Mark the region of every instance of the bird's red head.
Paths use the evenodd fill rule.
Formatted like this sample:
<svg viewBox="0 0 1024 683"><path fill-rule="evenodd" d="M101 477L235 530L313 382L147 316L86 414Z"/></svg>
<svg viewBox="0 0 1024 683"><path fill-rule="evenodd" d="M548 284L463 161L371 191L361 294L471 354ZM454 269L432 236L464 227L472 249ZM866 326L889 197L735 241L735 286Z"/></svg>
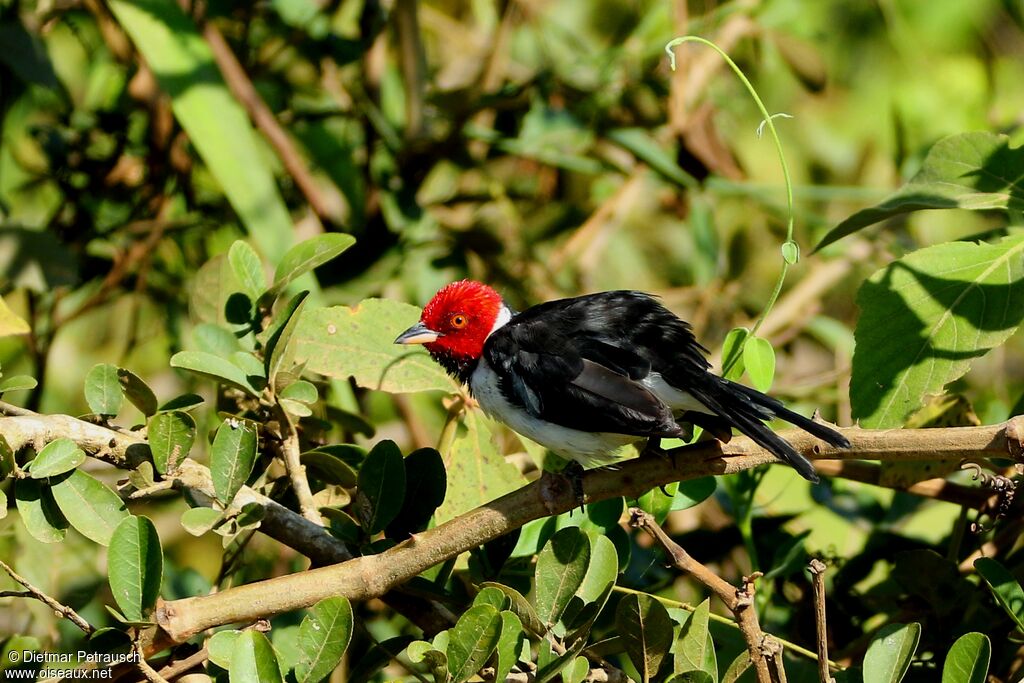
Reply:
<svg viewBox="0 0 1024 683"><path fill-rule="evenodd" d="M505 307L501 296L491 287L475 281L463 280L447 285L437 292L424 308L419 322L397 338L395 343L406 344L422 344L433 356L458 360L476 359L482 355L484 344Z"/></svg>

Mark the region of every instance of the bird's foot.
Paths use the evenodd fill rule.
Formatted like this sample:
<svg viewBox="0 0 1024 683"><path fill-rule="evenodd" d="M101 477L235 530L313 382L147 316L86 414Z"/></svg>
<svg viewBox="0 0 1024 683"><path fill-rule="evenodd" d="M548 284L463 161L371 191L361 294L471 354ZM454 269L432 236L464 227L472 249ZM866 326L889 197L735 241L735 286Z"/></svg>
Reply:
<svg viewBox="0 0 1024 683"><path fill-rule="evenodd" d="M640 457L654 456L671 463L672 457L668 452L661 447L661 439L657 437L650 437L647 441L643 449L640 453ZM662 493L670 497L673 495L667 491L664 485L659 486Z"/></svg>
<svg viewBox="0 0 1024 683"><path fill-rule="evenodd" d="M567 489L571 490L576 504L570 514L577 508L583 510L585 503L585 494L583 486L583 466L572 460L561 472L544 471L539 481L540 485L540 496L549 514L555 514L557 510L557 502L565 493Z"/></svg>

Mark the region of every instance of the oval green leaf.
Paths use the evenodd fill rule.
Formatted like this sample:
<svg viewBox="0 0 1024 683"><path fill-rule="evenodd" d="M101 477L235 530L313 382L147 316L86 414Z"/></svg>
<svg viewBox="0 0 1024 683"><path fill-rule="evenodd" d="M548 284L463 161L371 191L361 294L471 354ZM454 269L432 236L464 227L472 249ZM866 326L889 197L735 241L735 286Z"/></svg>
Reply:
<svg viewBox="0 0 1024 683"><path fill-rule="evenodd" d="M228 253L228 260L236 279L240 284L244 292L253 301L257 301L266 289L266 277L261 259L253 248L245 241L237 240L230 247Z"/></svg>
<svg viewBox="0 0 1024 683"><path fill-rule="evenodd" d="M555 625L584 580L591 560L591 544L588 535L576 527L568 527L556 533L543 548L538 556L535 574L535 594L534 603L538 618L549 628Z"/></svg>
<svg viewBox="0 0 1024 683"><path fill-rule="evenodd" d="M260 394L252 385L243 370L233 363L225 359L206 352L196 351L181 351L170 358L170 365L236 388L256 397Z"/></svg>
<svg viewBox="0 0 1024 683"><path fill-rule="evenodd" d="M743 357L745 369L754 387L760 391L764 392L768 390L773 382L776 362L774 349L767 340L756 336L750 336L743 349Z"/></svg>
<svg viewBox="0 0 1024 683"><path fill-rule="evenodd" d="M353 615L349 601L343 597L335 597L323 600L317 603L303 620L300 627L298 639L299 659L295 666L296 679L301 683L314 683L325 678L334 670L347 648L352 635Z"/></svg>
<svg viewBox="0 0 1024 683"><path fill-rule="evenodd" d="M99 415L112 416L117 414L123 402L124 395L118 375L118 368L112 364L96 364L86 376L84 392L86 400L91 412Z"/></svg>
<svg viewBox="0 0 1024 683"><path fill-rule="evenodd" d="M263 633L250 629L239 634L235 640L229 668L229 682L234 683L252 683L258 681L262 683L283 683L277 660L272 645Z"/></svg>
<svg viewBox="0 0 1024 683"><path fill-rule="evenodd" d="M158 401L152 389L140 378L129 370L119 367L117 371L119 381L123 394L144 416L148 417L156 413L158 408Z"/></svg>
<svg viewBox="0 0 1024 683"><path fill-rule="evenodd" d="M274 379L282 368L288 350L301 317L302 311L308 296L308 292L301 292L290 300L285 309L276 329L272 333L267 342L264 351L265 374L269 383L273 384Z"/></svg>
<svg viewBox="0 0 1024 683"><path fill-rule="evenodd" d="M498 644L496 648L497 660L495 674L495 681L501 681L505 680L518 659L521 641L525 638L521 621L514 611L504 610L499 613L502 623Z"/></svg>
<svg viewBox="0 0 1024 683"><path fill-rule="evenodd" d="M387 440L377 443L367 456L358 474L358 489L354 504L357 517L367 534L372 535L381 531L394 519L401 509L405 495L406 480L404 463L402 453L393 441Z"/></svg>
<svg viewBox="0 0 1024 683"><path fill-rule="evenodd" d="M666 609L660 602L648 595L631 593L623 597L616 609L615 619L616 629L622 639L631 662L636 668L644 683L654 679L673 642L673 623Z"/></svg>
<svg viewBox="0 0 1024 683"><path fill-rule="evenodd" d="M162 475L176 470L178 466L188 455L194 443L196 432L196 424L191 415L182 411L156 413L149 421L147 434L155 468Z"/></svg>
<svg viewBox="0 0 1024 683"><path fill-rule="evenodd" d="M214 509L201 507L187 509L181 516L180 521L183 528L190 534L198 537L211 530L218 524L222 517L222 513Z"/></svg>
<svg viewBox="0 0 1024 683"><path fill-rule="evenodd" d="M704 600L688 617L683 624L680 636L673 645L674 665L673 669L675 673L686 673L692 671L702 671L713 675L713 679L717 679L717 662L713 643L709 632L710 610L710 600Z"/></svg>
<svg viewBox="0 0 1024 683"><path fill-rule="evenodd" d="M316 386L310 382L302 380L298 380L290 384L279 392L279 396L284 399L288 399L304 403L311 404L315 403L319 397Z"/></svg>
<svg viewBox="0 0 1024 683"><path fill-rule="evenodd" d="M909 624L889 624L881 628L872 640L865 655L863 666L863 683L900 683L908 670L919 641L921 628L919 623L914 622Z"/></svg>
<svg viewBox="0 0 1024 683"><path fill-rule="evenodd" d="M75 442L66 438L60 438L49 443L41 449L31 463L30 474L33 479L41 479L62 474L74 469L83 463L86 457L85 452L77 446Z"/></svg>
<svg viewBox="0 0 1024 683"><path fill-rule="evenodd" d="M355 243L355 239L350 235L337 233L327 233L304 241L294 246L284 254L275 271L274 282L269 291L275 294L279 293L290 283L302 275L331 260L339 255Z"/></svg>
<svg viewBox="0 0 1024 683"><path fill-rule="evenodd" d="M721 376L731 380L738 380L742 375L745 369L743 351L744 344L749 335L749 329L738 327L728 332L723 342L721 355L723 372Z"/></svg>
<svg viewBox="0 0 1024 683"><path fill-rule="evenodd" d="M492 605L478 605L468 610L461 616L456 624L449 632L449 640L446 651L449 671L452 677L452 683L464 683L481 669L496 649L501 635L502 621L497 610Z"/></svg>
<svg viewBox="0 0 1024 683"><path fill-rule="evenodd" d="M447 476L443 461L439 452L431 448L422 448L411 453L404 459L405 479L405 498L399 512L386 528L388 536L397 540L402 540L409 535L426 529L435 511L444 501L447 488Z"/></svg>
<svg viewBox="0 0 1024 683"><path fill-rule="evenodd" d="M49 487L44 487L38 481L31 479L19 479L14 484L15 503L22 521L31 536L42 543L60 542L65 538L68 522L53 499Z"/></svg>
<svg viewBox="0 0 1024 683"><path fill-rule="evenodd" d="M546 630L529 601L518 591L510 586L494 582L483 582L482 586L496 588L504 593L510 600L509 610L513 612L519 619L522 625L535 635L542 636Z"/></svg>
<svg viewBox="0 0 1024 683"><path fill-rule="evenodd" d="M974 568L989 586L996 600L1004 610L1014 621L1019 629L1024 630L1024 589L1011 573L999 562L991 558L982 557L975 561Z"/></svg>
<svg viewBox="0 0 1024 683"><path fill-rule="evenodd" d="M946 656L942 674L942 683L986 683L991 655L991 642L986 635L974 632L962 635L952 646Z"/></svg>
<svg viewBox="0 0 1024 683"><path fill-rule="evenodd" d="M144 516L128 516L121 521L111 536L108 554L108 577L113 597L124 616L131 621L141 621L149 616L159 595L162 580L163 558L159 536L153 522Z"/></svg>
<svg viewBox="0 0 1024 683"><path fill-rule="evenodd" d="M77 469L55 482L51 488L54 499L71 526L91 540L105 546L109 544L112 534L120 522L129 515L125 505L117 494L105 485L81 470Z"/></svg>
<svg viewBox="0 0 1024 683"><path fill-rule="evenodd" d="M25 375L16 375L7 378L0 382L0 394L11 391L25 390L35 388L38 383L35 378Z"/></svg>
<svg viewBox="0 0 1024 683"><path fill-rule="evenodd" d="M252 422L234 418L227 418L218 429L211 447L211 475L215 492L219 501L226 505L232 501L235 495L251 474L257 454L257 428Z"/></svg>
<svg viewBox="0 0 1024 683"><path fill-rule="evenodd" d="M356 484L358 475L351 467L339 458L327 452L315 450L300 454L300 462L306 469L308 475L317 479L324 483L337 485L349 488Z"/></svg>
<svg viewBox="0 0 1024 683"><path fill-rule="evenodd" d="M237 630L225 630L214 633L209 639L206 644L210 661L225 670L230 668L234 646L241 631Z"/></svg>

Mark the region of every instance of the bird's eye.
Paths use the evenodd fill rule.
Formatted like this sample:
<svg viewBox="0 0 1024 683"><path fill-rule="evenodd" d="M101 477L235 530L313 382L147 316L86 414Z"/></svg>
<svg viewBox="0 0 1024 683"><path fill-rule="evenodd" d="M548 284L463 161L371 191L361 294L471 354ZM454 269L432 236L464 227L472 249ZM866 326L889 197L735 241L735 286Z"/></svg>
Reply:
<svg viewBox="0 0 1024 683"><path fill-rule="evenodd" d="M461 314L457 314L452 316L450 320L451 326L457 329L460 329L466 326L467 322L466 316Z"/></svg>

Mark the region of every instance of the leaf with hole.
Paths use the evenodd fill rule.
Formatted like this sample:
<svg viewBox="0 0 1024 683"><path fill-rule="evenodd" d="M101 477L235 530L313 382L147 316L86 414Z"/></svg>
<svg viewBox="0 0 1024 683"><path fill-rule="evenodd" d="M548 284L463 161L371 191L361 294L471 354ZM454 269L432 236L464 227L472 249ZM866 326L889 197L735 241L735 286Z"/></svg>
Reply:
<svg viewBox="0 0 1024 683"><path fill-rule="evenodd" d="M946 385L966 374L974 361L1005 342L1024 320L1024 234L1015 234L993 243L952 242L915 251L875 273L862 286L856 299L862 313L856 327L850 394L852 413L865 428L900 427L909 415L920 407L927 396L941 393Z"/></svg>
<svg viewBox="0 0 1024 683"><path fill-rule="evenodd" d="M236 494L248 478L254 466L257 453L257 428L255 424L248 421L235 418L228 418L219 426L211 448L211 477L218 500L225 505L230 504Z"/></svg>
<svg viewBox="0 0 1024 683"><path fill-rule="evenodd" d="M920 624L915 622L908 624L891 623L881 628L869 644L863 663L863 683L899 683L907 673L919 641L921 629Z"/></svg>
<svg viewBox="0 0 1024 683"><path fill-rule="evenodd" d="M386 440L377 443L367 456L358 474L358 488L354 504L357 516L366 533L372 535L382 531L398 514L402 506L406 487L405 470L402 453L393 441Z"/></svg>
<svg viewBox="0 0 1024 683"><path fill-rule="evenodd" d="M104 546L108 545L114 531L118 525L129 513L118 495L104 484L81 470L77 469L54 481L51 489L54 499L71 526L88 538Z"/></svg>
<svg viewBox="0 0 1024 683"><path fill-rule="evenodd" d="M322 600L313 606L300 625L298 640L299 658L295 667L295 675L298 683L312 683L326 678L337 666L347 648L352 635L353 617L351 605L347 599L339 596Z"/></svg>
<svg viewBox="0 0 1024 683"><path fill-rule="evenodd" d="M74 469L83 463L86 458L85 452L73 441L67 438L59 438L49 443L43 447L31 462L30 474L33 479L42 479L63 474Z"/></svg>
<svg viewBox="0 0 1024 683"><path fill-rule="evenodd" d="M124 395L119 380L117 367L110 364L97 364L87 374L85 382L85 396L91 412L99 415L112 416L117 414L123 402Z"/></svg>
<svg viewBox="0 0 1024 683"><path fill-rule="evenodd" d="M111 536L107 562L108 576L111 592L121 611L128 620L140 621L148 617L155 605L161 587L163 568L163 556L159 537L152 521L143 516L127 516L118 525Z"/></svg>

